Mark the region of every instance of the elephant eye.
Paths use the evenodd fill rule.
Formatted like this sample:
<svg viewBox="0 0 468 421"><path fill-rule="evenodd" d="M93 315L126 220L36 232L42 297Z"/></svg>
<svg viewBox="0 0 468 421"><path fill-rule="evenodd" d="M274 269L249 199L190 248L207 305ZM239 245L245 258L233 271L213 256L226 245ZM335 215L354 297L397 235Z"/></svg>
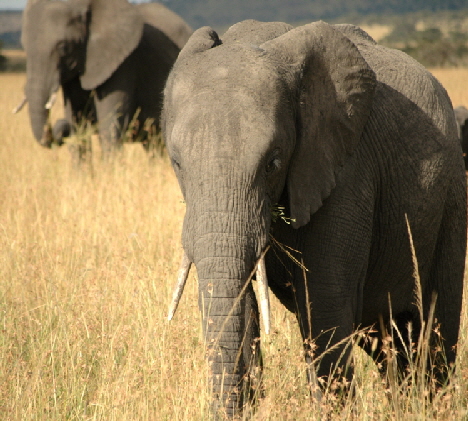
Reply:
<svg viewBox="0 0 468 421"><path fill-rule="evenodd" d="M281 159L277 156L274 157L274 158L269 161L266 167L266 171L269 175L270 174L277 170L281 168Z"/></svg>

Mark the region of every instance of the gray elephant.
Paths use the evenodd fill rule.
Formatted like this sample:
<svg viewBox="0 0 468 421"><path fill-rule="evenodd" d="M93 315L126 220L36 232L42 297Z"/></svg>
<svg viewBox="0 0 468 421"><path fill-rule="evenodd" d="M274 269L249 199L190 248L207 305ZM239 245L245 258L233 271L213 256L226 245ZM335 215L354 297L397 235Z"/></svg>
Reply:
<svg viewBox="0 0 468 421"><path fill-rule="evenodd" d="M72 127L67 119L58 119L55 123L52 129L52 137L51 141L54 141L60 145L64 144L63 143L63 139L64 139L68 137L72 134Z"/></svg>
<svg viewBox="0 0 468 421"><path fill-rule="evenodd" d="M468 169L468 109L464 106L459 106L454 109L455 117L457 122L458 134L462 147L463 154L465 162L465 169Z"/></svg>
<svg viewBox="0 0 468 421"><path fill-rule="evenodd" d="M124 134L130 122L135 123L135 131L158 132L162 99L162 93L167 76L181 48L191 34L191 29L180 17L159 3L133 5L124 0L70 0L66 1L30 0L25 10L23 20L22 41L27 57L27 80L24 97L29 103L30 122L35 137L44 147L50 147L53 142L62 143L61 135L70 131L85 120L98 124L103 155L108 156L122 144ZM61 121L61 130L57 131L58 138L54 139L48 120L49 112L59 87L62 87L65 109L65 115L68 125Z"/></svg>
<svg viewBox="0 0 468 421"><path fill-rule="evenodd" d="M61 147L64 143L64 139L71 136L73 130L72 126L67 119L57 119L53 127L49 125L45 126L41 141L43 145L46 144L50 145L55 144Z"/></svg>
<svg viewBox="0 0 468 421"><path fill-rule="evenodd" d="M259 340L260 313L265 330L269 330L268 286L297 317L310 363L311 339L315 341L316 375L325 378L346 363L350 350L339 344L357 328L373 326L373 344L381 343L383 325L391 333L391 313L404 339L417 341L421 315L427 320L433 292L438 294L435 311L448 364L454 363L459 330L466 243L466 182L452 105L444 88L420 65L402 52L378 46L372 38L355 26L318 22L295 28L286 24L245 21L231 27L221 38L209 27L197 29L181 52L166 83L162 122L166 145L186 203L182 238L184 255L168 319L173 316L192 262L196 266L199 283L199 299L211 378L214 411L222 410L232 417L251 394L250 381L261 368ZM418 261L422 299L421 313L416 305L411 237ZM360 344L379 362L386 362L367 341ZM249 276L257 270L258 304ZM288 217L273 218L279 208ZM440 366L441 380L446 376L447 367ZM325 349L337 345L334 351L324 354ZM400 352L406 344L396 342ZM402 351L401 367L406 366ZM298 252L295 260L287 256Z"/></svg>

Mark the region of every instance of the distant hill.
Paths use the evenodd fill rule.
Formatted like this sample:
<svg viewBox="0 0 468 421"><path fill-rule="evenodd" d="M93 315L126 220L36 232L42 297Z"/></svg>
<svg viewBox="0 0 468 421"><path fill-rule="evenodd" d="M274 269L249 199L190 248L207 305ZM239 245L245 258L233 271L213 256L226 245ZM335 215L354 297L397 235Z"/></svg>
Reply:
<svg viewBox="0 0 468 421"><path fill-rule="evenodd" d="M239 21L250 18L265 21L284 21L292 24L315 21L321 19L327 21L339 19L350 21L372 15L400 15L424 11L428 12L455 11L468 8L467 0L290 0L286 1L282 0L158 0L179 14L195 29L202 26L209 25L216 29L225 28ZM0 11L0 38L6 48L19 47L19 33L21 29L21 19L22 11ZM9 36L3 36L6 32Z"/></svg>
<svg viewBox="0 0 468 421"><path fill-rule="evenodd" d="M0 11L0 40L3 44L3 47L11 49L14 48L21 48L20 38L21 34L21 27L22 11L10 11Z"/></svg>
<svg viewBox="0 0 468 421"><path fill-rule="evenodd" d="M282 0L162 0L163 3L186 19L193 28L197 28L206 25L212 26L216 29L225 27L242 20L251 18L263 21L284 21L292 24L300 22L313 21L321 19L326 21L335 20L341 18L348 20L371 15L399 15L423 11L432 12L447 10L455 11L468 8L467 0L290 0L286 1Z"/></svg>
<svg viewBox="0 0 468 421"><path fill-rule="evenodd" d="M179 14L195 29L208 24L221 33L231 25L239 21L250 18L265 21L281 21L296 25L303 24L321 19L333 23L353 23L361 26L379 41L387 45L404 50L427 66L468 66L468 0L290 0L286 1L282 0L159 0ZM22 11L0 11L0 49L21 49L20 39ZM9 61L15 68L19 66L12 57Z"/></svg>

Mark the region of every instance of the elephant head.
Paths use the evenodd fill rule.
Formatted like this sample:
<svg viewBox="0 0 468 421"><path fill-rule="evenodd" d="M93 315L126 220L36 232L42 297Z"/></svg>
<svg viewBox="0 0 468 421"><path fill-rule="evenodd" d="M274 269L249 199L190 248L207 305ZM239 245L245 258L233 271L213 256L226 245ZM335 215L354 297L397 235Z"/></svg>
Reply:
<svg viewBox="0 0 468 421"><path fill-rule="evenodd" d="M211 28L204 27L196 31L181 52L166 84L162 124L169 153L186 203L182 240L185 253L183 266L186 272L191 262L196 266L199 280L199 305L202 315L215 405L220 399L222 408L232 416L242 404L241 382L251 377L252 367L258 364L259 311L249 277L255 269L264 267L262 257L269 244L273 205L280 203L289 211L294 229L305 226L335 186L337 176L347 157L355 149L370 113L376 81L375 75L351 41L326 23L318 22L294 29L284 24L247 21L230 27L221 40ZM263 315L268 313L268 304L261 305Z"/></svg>
<svg viewBox="0 0 468 421"><path fill-rule="evenodd" d="M24 12L22 34L22 41L27 57L27 79L25 93L28 101L31 126L35 137L43 146L50 147L51 139L48 117L53 98L60 85L79 78L83 90L92 90L107 80L128 55L138 46L143 30L143 20L132 5L125 0L73 0L65 1L43 0L30 0Z"/></svg>

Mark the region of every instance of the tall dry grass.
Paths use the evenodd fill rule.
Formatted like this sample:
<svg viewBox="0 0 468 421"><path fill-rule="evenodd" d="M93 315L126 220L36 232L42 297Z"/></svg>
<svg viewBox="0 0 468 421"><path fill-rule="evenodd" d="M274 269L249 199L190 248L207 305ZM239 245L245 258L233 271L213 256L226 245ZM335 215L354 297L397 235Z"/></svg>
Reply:
<svg viewBox="0 0 468 421"><path fill-rule="evenodd" d="M96 158L93 172L78 173L70 168L70 158L66 148L43 150L33 139L25 111L13 116L10 111L21 100L24 75L0 75L0 420L208 420L208 396L206 392L205 363L197 301L196 280L191 276L174 321L167 323L166 313L181 252L179 240L184 208L181 195L167 159L163 157L150 164L140 145L126 145L121 162L113 168L104 168ZM468 376L466 324L466 309L463 314L459 369L450 389L436 397L433 402L415 392L398 395L392 393L367 358L356 351L356 378L353 397L343 402L334 394L326 395L322 405L312 410L307 391L301 341L294 317L272 298L272 334L262 338L265 367L265 394L254 420L307 420L324 418L346 420L457 420L467 416ZM466 70L436 72L456 102L468 104ZM55 105L54 114L60 116L60 105Z"/></svg>

